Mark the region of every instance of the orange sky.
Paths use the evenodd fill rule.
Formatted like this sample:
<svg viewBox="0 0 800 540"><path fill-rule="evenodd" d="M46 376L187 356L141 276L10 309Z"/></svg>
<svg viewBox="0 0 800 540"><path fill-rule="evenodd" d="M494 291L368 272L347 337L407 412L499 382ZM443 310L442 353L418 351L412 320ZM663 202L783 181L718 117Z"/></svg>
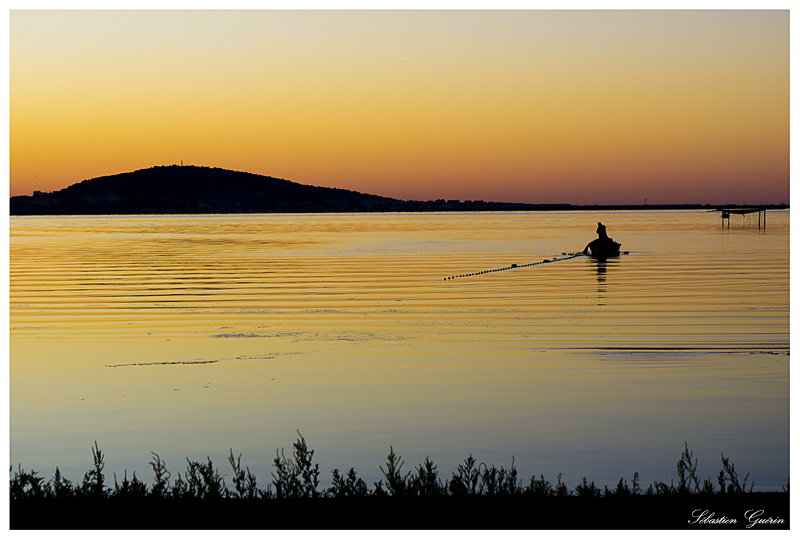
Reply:
<svg viewBox="0 0 800 540"><path fill-rule="evenodd" d="M789 11L149 11L11 11L10 22L10 195L56 190L88 178L179 162L253 172L313 185L329 186L406 199L447 199L586 204L731 203L789 203Z"/></svg>

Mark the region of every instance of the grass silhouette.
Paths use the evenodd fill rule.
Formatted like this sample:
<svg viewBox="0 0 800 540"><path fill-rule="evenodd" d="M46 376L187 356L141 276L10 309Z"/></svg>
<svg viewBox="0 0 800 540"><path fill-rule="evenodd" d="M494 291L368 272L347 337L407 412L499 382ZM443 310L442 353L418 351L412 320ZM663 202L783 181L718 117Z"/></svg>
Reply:
<svg viewBox="0 0 800 540"><path fill-rule="evenodd" d="M147 504L150 511L160 503L165 509L181 503L258 504L271 500L276 508L288 503L322 504L326 501L339 501L343 504L386 505L396 508L411 508L436 501L440 510L458 504L462 507L492 507L500 500L505 507L552 509L561 507L563 511L578 505L594 504L598 512L609 505L626 504L627 508L650 507L670 508L688 501L690 506L751 498L754 502L760 494L754 491L754 482L747 487L748 473L741 484L733 463L723 455L716 487L710 479L701 480L696 476L697 462L687 444L677 463L678 485L656 481L642 490L638 473L634 473L630 488L626 479L621 478L615 487L599 486L583 477L581 483L571 489L561 482L561 474L554 485L542 475L533 475L526 483L519 479L513 458L509 469L478 463L470 454L448 479L440 477L437 466L428 457L415 468L402 472L404 463L391 446L385 466L379 467L384 477L370 487L351 467L344 475L334 468L330 487L320 488L319 465L313 463L314 454L299 431L290 458L280 449L273 462L272 482L264 490L258 487L256 477L231 450L228 460L233 473L230 487L209 458L204 462L187 459L186 471L173 477L165 462L154 451L151 463L154 477L150 486L133 475L129 481L126 470L121 483L114 477L113 487L107 486L103 470L105 457L96 443L92 449L93 466L78 484L65 479L57 467L53 478L47 481L35 471L26 472L20 464L10 479L12 528L22 522L22 514L37 511L36 503L45 504L49 512L68 512L94 504ZM789 480L781 492L771 492L771 501L785 501L786 512L783 518L788 523ZM246 528L247 519L238 525L229 523L223 528ZM472 524L490 525L492 521L473 519ZM453 528L468 528L469 522L455 523ZM24 522L22 528L35 528L32 523ZM329 514L336 503L332 502L326 507ZM375 528L392 528L388 522ZM290 528L304 528L300 521ZM355 522L348 528L360 528ZM85 523L77 528L90 528Z"/></svg>

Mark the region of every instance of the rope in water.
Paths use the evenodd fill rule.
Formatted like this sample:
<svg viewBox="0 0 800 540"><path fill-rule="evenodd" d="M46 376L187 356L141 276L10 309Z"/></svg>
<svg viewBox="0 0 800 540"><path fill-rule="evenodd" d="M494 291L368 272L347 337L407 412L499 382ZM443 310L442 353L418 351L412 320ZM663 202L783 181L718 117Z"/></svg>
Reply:
<svg viewBox="0 0 800 540"><path fill-rule="evenodd" d="M588 255L582 252L562 253L562 257L557 256L550 259L545 259L541 261L519 265L514 263L510 266L477 272L452 276L443 278L444 281L458 278L469 277L502 271L538 265L567 260ZM627 252L619 252L622 254L627 254Z"/></svg>

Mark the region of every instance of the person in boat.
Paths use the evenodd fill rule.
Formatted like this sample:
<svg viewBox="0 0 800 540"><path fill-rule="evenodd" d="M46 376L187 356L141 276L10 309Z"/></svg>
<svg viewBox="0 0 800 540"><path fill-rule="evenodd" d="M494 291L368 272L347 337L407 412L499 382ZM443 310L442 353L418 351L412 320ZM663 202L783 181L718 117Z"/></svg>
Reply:
<svg viewBox="0 0 800 540"><path fill-rule="evenodd" d="M607 234L606 227L599 221L596 231L598 238L587 244L583 251L583 254L589 254L590 246L614 241Z"/></svg>

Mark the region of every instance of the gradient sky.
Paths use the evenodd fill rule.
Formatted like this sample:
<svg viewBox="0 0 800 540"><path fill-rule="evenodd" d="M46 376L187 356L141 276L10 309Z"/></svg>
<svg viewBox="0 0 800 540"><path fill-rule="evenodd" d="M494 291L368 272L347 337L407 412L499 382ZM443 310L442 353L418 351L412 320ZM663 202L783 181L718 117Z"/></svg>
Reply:
<svg viewBox="0 0 800 540"><path fill-rule="evenodd" d="M582 204L737 203L752 204L789 202L789 11L12 11L10 17L10 195L59 189L88 178L179 162L253 172L307 184L342 188L405 199L447 199Z"/></svg>

